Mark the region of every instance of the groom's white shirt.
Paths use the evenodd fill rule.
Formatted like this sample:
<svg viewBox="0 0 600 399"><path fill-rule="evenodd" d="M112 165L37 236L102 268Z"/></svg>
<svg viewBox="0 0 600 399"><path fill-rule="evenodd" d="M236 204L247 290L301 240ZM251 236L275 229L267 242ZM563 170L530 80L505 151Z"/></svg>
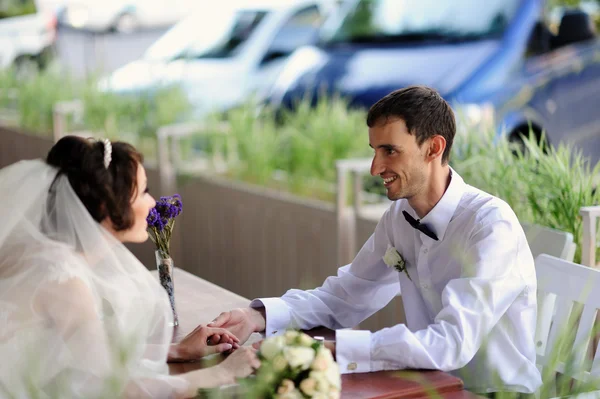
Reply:
<svg viewBox="0 0 600 399"><path fill-rule="evenodd" d="M405 210L415 217L415 213L406 200L395 201L382 217L373 234L359 252L351 264L339 268L336 277L328 277L322 287L306 291L291 289L281 298L255 299L250 306L266 306L266 335L272 335L289 328L309 329L318 326L325 326L336 330L337 361L343 373L401 369L434 369L451 371L463 379L466 388L476 392L503 391L534 392L542 381L535 363L534 335L536 326L536 277L533 259L522 228L512 209L503 201L466 184L456 172L452 171L451 183L440 201L421 221L429 226L438 237L436 241L410 226L401 212ZM406 317L406 324L400 324L375 332L344 329L355 326L390 302L401 291ZM406 275L386 266L382 259L389 245L395 247L405 260L411 280Z"/></svg>

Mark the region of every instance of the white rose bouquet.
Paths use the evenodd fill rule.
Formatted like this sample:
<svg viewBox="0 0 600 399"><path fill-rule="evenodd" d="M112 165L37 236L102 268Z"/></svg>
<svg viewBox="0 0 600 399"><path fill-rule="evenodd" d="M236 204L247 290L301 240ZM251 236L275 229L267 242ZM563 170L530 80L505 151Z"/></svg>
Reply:
<svg viewBox="0 0 600 399"><path fill-rule="evenodd" d="M340 397L341 379L339 368L330 351L320 342L301 332L293 331L287 331L284 335L269 337L263 341L258 353L261 365L256 374L253 393L262 398L287 399L319 398L326 399L336 399Z"/></svg>

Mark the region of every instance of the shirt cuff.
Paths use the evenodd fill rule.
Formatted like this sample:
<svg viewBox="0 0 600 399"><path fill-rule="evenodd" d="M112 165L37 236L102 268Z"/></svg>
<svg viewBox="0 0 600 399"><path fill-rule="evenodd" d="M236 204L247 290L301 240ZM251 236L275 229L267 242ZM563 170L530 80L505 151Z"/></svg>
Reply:
<svg viewBox="0 0 600 399"><path fill-rule="evenodd" d="M371 371L371 332L364 330L336 330L336 361L340 368L341 374L354 373L362 373Z"/></svg>
<svg viewBox="0 0 600 399"><path fill-rule="evenodd" d="M283 334L288 327L289 327L291 318L289 309L286 303L281 298L258 298L260 299L255 299L250 303L250 307L254 308L261 307L265 307L265 314L266 322L265 334L268 338L270 336Z"/></svg>

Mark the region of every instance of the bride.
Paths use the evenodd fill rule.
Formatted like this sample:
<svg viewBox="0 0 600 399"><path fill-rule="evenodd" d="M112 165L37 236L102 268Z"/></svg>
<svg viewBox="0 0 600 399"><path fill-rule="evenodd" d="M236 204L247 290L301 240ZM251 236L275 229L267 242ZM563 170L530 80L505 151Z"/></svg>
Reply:
<svg viewBox="0 0 600 399"><path fill-rule="evenodd" d="M206 329L206 337L214 337L217 345L209 348L205 342L171 346L172 329L169 325L172 315L166 294L157 281L122 243L147 240L146 218L155 201L149 193L141 155L131 146L122 142L95 141L69 136L60 140L50 151L46 160L22 161L0 170L0 360L0 397L29 398L80 397L85 398L132 397L155 398L192 398L199 388L231 383L237 377L245 377L259 365L252 348L241 347L217 366L176 376L168 376L167 358L180 359L200 356L237 347L236 339L224 329Z"/></svg>

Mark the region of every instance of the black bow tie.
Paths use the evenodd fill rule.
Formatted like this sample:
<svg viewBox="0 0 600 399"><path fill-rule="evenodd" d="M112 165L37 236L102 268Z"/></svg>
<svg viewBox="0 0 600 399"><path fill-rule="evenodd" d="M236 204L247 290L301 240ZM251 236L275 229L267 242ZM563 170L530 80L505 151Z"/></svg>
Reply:
<svg viewBox="0 0 600 399"><path fill-rule="evenodd" d="M435 240L438 241L438 238L436 234L432 231L430 229L427 225L423 224L420 223L420 220L418 220L411 216L408 212L404 211L402 211L403 214L405 218L412 227L422 232L422 233Z"/></svg>

